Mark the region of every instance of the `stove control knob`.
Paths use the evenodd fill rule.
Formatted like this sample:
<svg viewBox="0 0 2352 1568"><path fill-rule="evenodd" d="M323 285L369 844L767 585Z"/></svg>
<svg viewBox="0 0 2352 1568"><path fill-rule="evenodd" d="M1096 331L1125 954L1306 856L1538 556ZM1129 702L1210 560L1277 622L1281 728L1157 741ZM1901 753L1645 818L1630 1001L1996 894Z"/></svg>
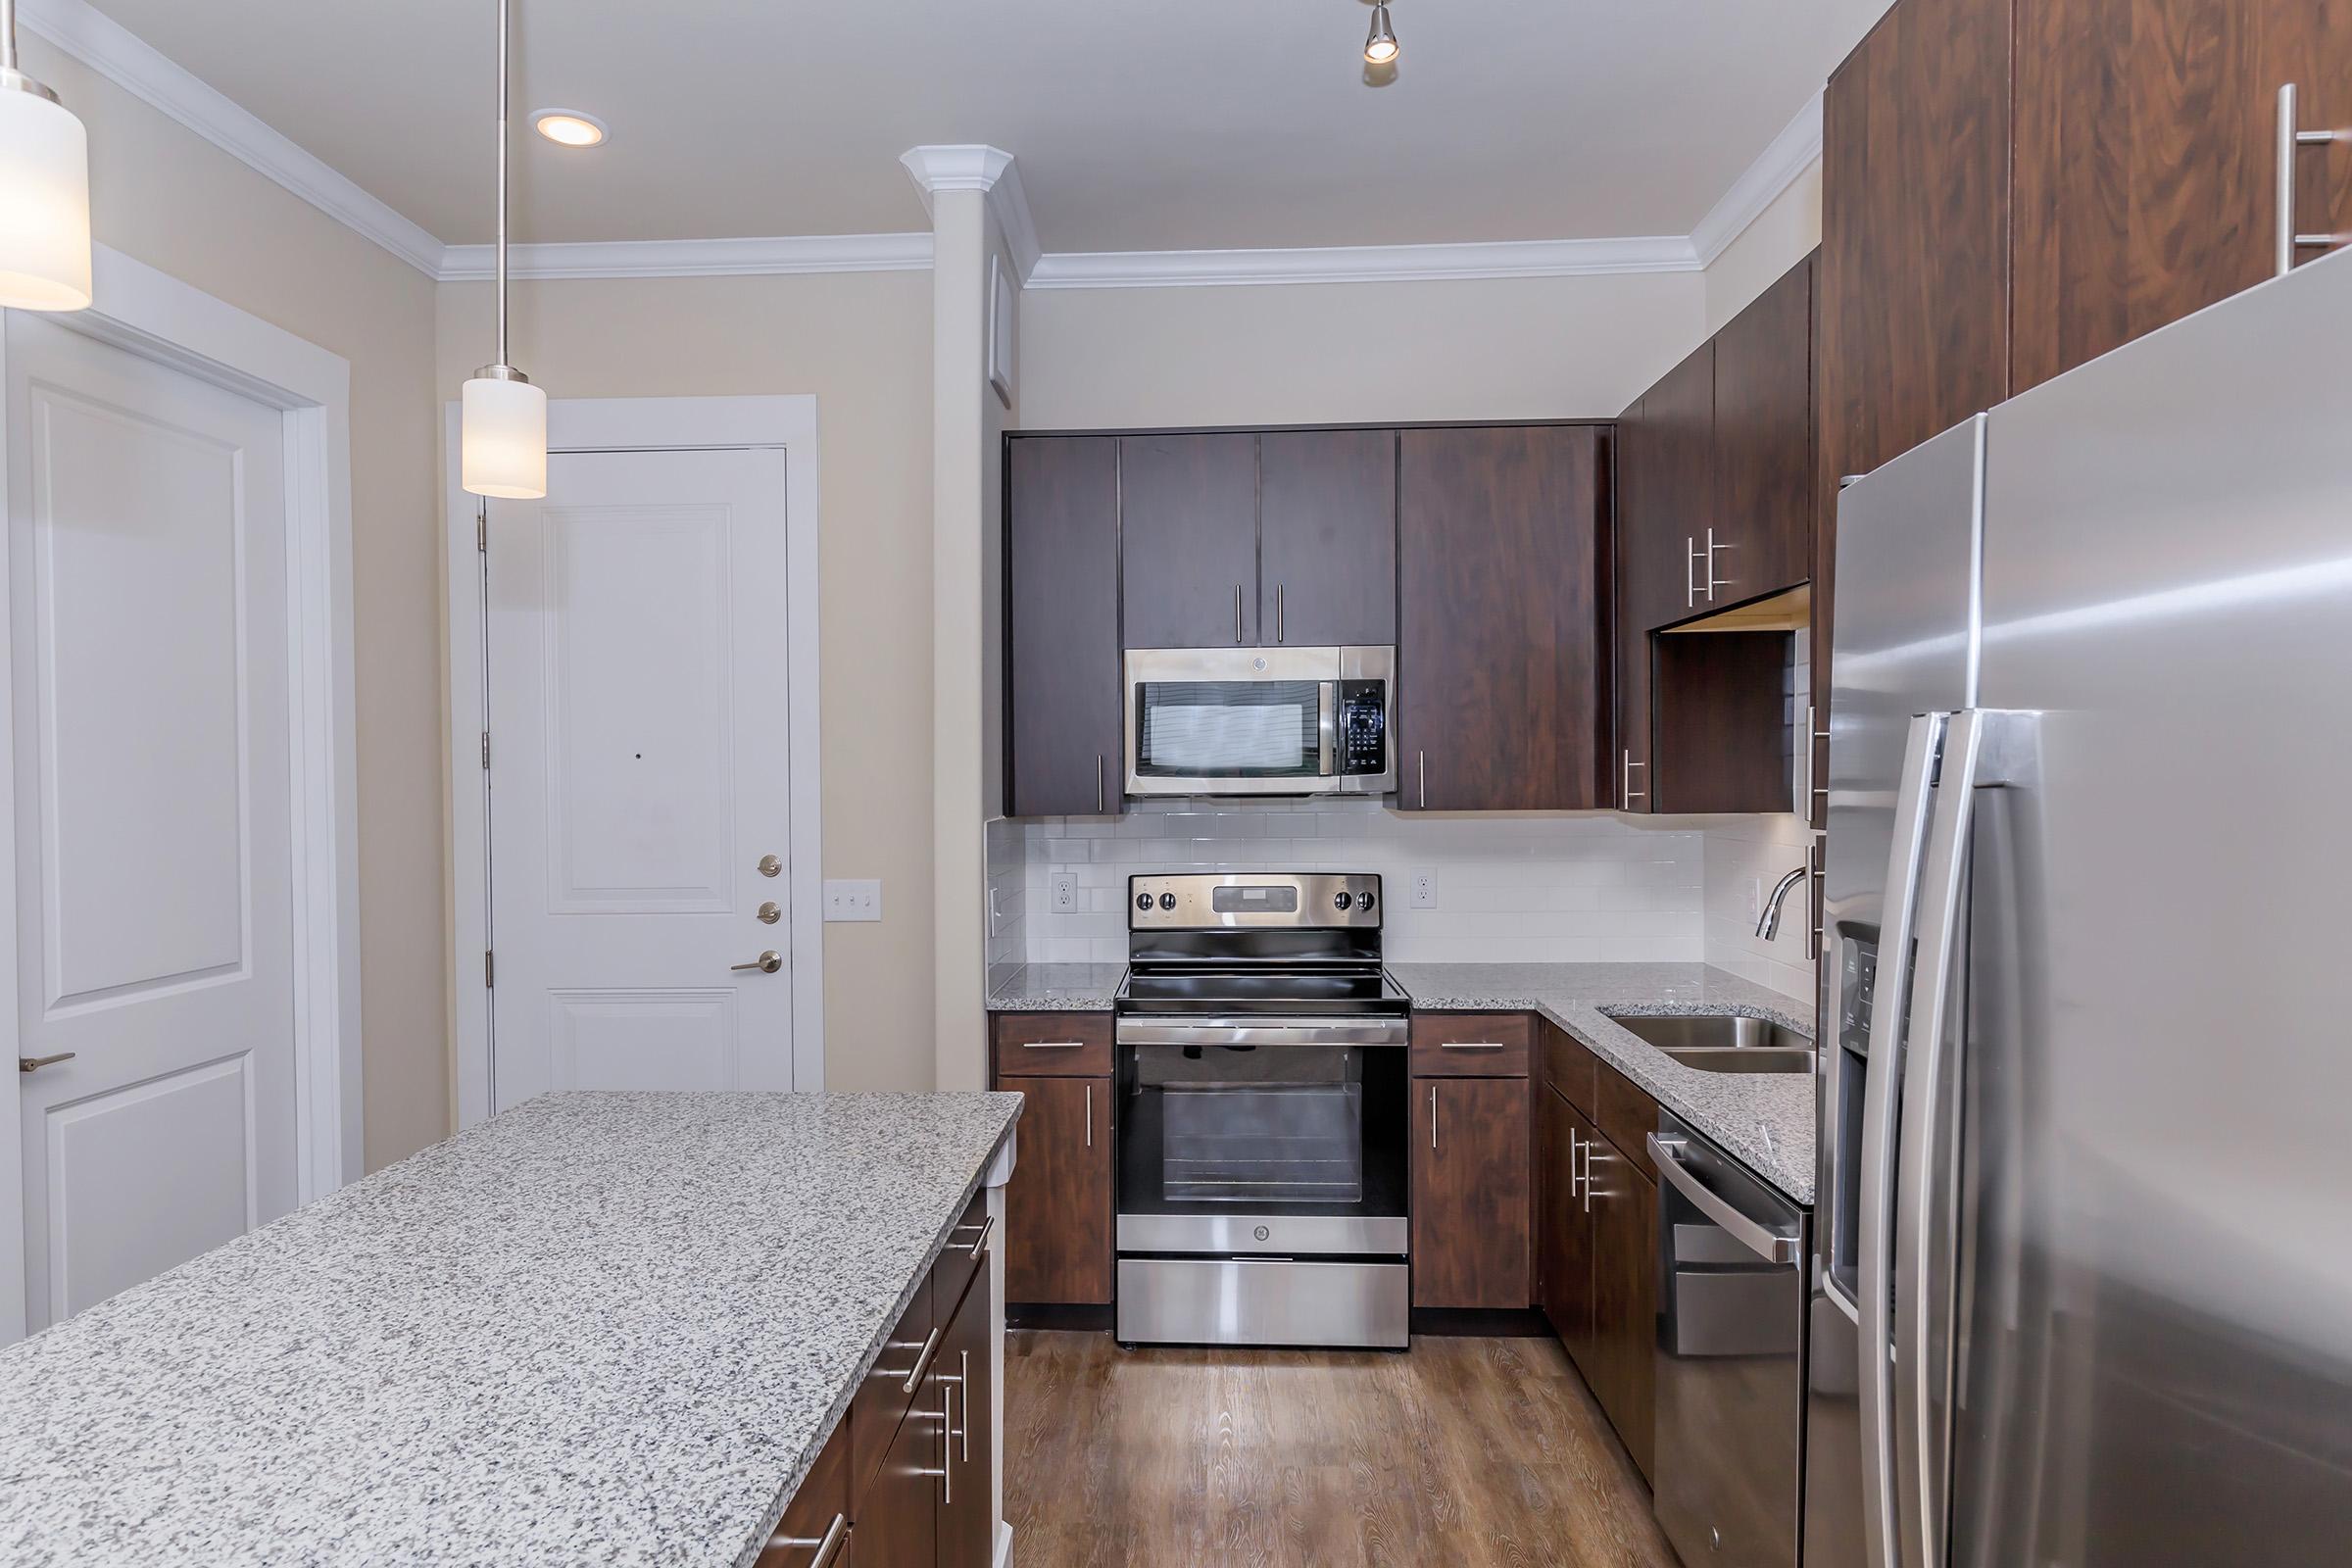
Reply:
<svg viewBox="0 0 2352 1568"><path fill-rule="evenodd" d="M1370 891L1365 891L1358 896L1357 903L1360 909L1368 911L1374 907L1376 895Z"/></svg>
<svg viewBox="0 0 2352 1568"><path fill-rule="evenodd" d="M1178 901L1173 893L1161 893L1158 899L1159 907L1164 911L1171 911L1176 908Z"/></svg>
<svg viewBox="0 0 2352 1568"><path fill-rule="evenodd" d="M1341 891L1335 895L1334 902L1335 907L1342 911L1347 911L1353 906L1354 902L1353 896L1348 891Z"/></svg>
<svg viewBox="0 0 2352 1568"><path fill-rule="evenodd" d="M1139 910L1148 910L1152 906L1153 901L1152 896L1148 893L1137 894L1136 905Z"/></svg>

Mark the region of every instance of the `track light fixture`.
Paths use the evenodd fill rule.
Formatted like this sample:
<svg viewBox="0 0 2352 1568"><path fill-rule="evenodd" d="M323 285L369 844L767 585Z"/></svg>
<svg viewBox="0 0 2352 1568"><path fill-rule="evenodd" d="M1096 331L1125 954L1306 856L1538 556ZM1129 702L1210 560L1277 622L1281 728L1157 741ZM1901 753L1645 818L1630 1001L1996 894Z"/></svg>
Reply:
<svg viewBox="0 0 2352 1568"><path fill-rule="evenodd" d="M1399 57L1400 47L1390 18L1388 5L1384 1L1374 6L1372 24L1362 53L1367 64L1378 66L1392 64Z"/></svg>

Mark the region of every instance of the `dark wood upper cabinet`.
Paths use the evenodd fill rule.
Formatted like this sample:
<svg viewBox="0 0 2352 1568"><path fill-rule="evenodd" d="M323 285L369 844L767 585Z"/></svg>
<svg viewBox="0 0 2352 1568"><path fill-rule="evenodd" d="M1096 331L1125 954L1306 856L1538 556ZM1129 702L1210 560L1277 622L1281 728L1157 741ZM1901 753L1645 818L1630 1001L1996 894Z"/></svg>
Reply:
<svg viewBox="0 0 2352 1568"><path fill-rule="evenodd" d="M1396 641L1396 434L1393 431L1270 431L1260 438L1260 587L1257 623L1262 643L1298 646L1382 646Z"/></svg>
<svg viewBox="0 0 2352 1568"><path fill-rule="evenodd" d="M1637 547L1631 596L1643 630L1688 618L1708 609L1704 558L1707 530L1717 524L1714 477L1715 379L1716 344L1710 339L1661 378L1642 398L1642 481L1648 493L1641 502L1643 531ZM1728 565L1728 558L1718 552L1719 568Z"/></svg>
<svg viewBox="0 0 2352 1568"><path fill-rule="evenodd" d="M1416 1307L1526 1309L1534 1299L1531 1276L1531 1082L1524 1077L1412 1079L1412 1298Z"/></svg>
<svg viewBox="0 0 2352 1568"><path fill-rule="evenodd" d="M1258 436L1252 433L1226 434L1130 436L1120 438L1120 501L1124 648L1208 648L1258 642Z"/></svg>
<svg viewBox="0 0 2352 1568"><path fill-rule="evenodd" d="M1615 804L1615 760L1610 751L1608 474L1602 429L1573 425L1412 429L1399 435L1397 757L1400 807L1409 809L1581 809Z"/></svg>
<svg viewBox="0 0 2352 1568"><path fill-rule="evenodd" d="M1670 814L1782 812L1793 809L1793 735L1788 716L1790 636L1785 632L1688 631L1657 634L1650 638L1655 682L1651 696L1654 753L1650 783L1652 809Z"/></svg>
<svg viewBox="0 0 2352 1568"><path fill-rule="evenodd" d="M1121 809L1123 772L1119 616L1118 441L1110 438L1054 438L1012 440L1007 449L1005 760L1006 813L1015 816L1091 814Z"/></svg>
<svg viewBox="0 0 2352 1568"><path fill-rule="evenodd" d="M1715 339L1712 525L1716 531L1714 605L1735 604L1785 590L1809 579L1812 569L1814 489L1812 348L1813 260L1809 255L1726 324Z"/></svg>
<svg viewBox="0 0 2352 1568"><path fill-rule="evenodd" d="M1670 548L1659 543L1669 531L1659 523L1651 475L1654 470L1643 398L1620 415L1615 443L1615 524L1612 554L1612 725L1614 805L1621 810L1643 812L1652 809L1648 780L1651 761L1649 639L1644 600L1662 597L1662 590L1644 587L1644 572L1654 576L1662 569Z"/></svg>
<svg viewBox="0 0 2352 1568"><path fill-rule="evenodd" d="M1111 1079L1024 1077L1003 1080L1001 1086L1024 1094L1019 1159L1005 1194L1006 1300L1033 1304L1107 1304L1112 1298L1112 1143Z"/></svg>
<svg viewBox="0 0 2352 1568"><path fill-rule="evenodd" d="M2013 395L2275 273L2276 101L2280 84L2296 83L2302 129L2352 125L2352 0L2015 0L2014 327ZM2352 209L2352 149L2327 147L2297 153L2297 228L2306 233L2341 233Z"/></svg>

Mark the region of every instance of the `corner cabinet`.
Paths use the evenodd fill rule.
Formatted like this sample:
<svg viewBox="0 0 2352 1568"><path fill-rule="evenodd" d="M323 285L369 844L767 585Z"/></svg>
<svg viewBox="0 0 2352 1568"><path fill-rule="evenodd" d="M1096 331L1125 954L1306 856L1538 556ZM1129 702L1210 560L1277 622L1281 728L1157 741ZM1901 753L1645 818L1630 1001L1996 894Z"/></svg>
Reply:
<svg viewBox="0 0 2352 1568"><path fill-rule="evenodd" d="M1610 751L1608 427L1592 425L1411 428L1398 434L1397 583L1399 608L1396 741L1399 808L1439 810L1586 809L1615 804L1615 766Z"/></svg>
<svg viewBox="0 0 2352 1568"><path fill-rule="evenodd" d="M1106 814L1122 808L1123 746L1119 622L1119 442L1107 438L1050 437L1010 441L1006 451L1005 567L1005 809L1014 816Z"/></svg>

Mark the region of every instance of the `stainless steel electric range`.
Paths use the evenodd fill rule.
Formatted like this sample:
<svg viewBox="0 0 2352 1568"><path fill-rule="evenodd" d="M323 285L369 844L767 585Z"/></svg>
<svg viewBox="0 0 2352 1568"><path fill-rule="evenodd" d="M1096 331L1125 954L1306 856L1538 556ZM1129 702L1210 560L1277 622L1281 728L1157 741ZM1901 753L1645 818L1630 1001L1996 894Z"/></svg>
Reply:
<svg viewBox="0 0 2352 1568"><path fill-rule="evenodd" d="M1114 1004L1119 1143L1116 1338L1123 1343L1405 1348L1408 1343L1407 1093L1408 1000L1382 968L1383 893L1379 876L1301 873L1135 876L1129 886L1130 970Z"/></svg>

